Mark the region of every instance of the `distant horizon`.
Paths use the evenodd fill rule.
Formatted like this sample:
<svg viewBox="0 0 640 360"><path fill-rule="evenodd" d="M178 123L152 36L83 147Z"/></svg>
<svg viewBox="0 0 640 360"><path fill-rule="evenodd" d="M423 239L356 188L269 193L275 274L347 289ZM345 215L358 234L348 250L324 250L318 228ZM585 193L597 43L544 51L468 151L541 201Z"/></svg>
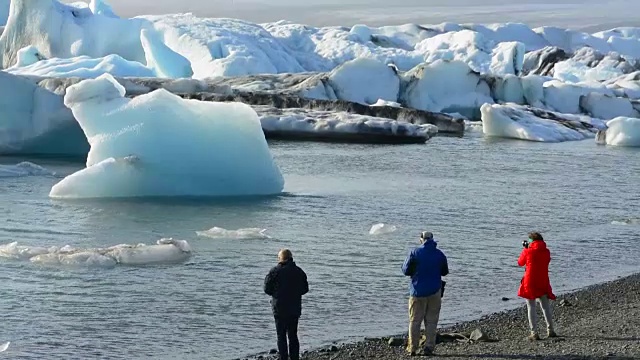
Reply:
<svg viewBox="0 0 640 360"><path fill-rule="evenodd" d="M591 32L624 26L640 26L640 21L636 15L640 7L637 1L629 0L617 0L606 2L591 0L560 0L553 2L549 0L485 0L481 6L472 0L431 0L427 6L421 0L400 0L391 8L387 1L377 0L367 1L363 0L327 1L310 0L303 5L293 0L212 0L208 1L196 0L183 0L179 2L172 0L107 0L117 14L124 17L178 13L193 13L200 17L218 17L235 18L257 23L273 22L282 20L314 26L351 26L358 24L373 26L396 25L411 23L423 25L432 25L444 22L486 24L511 22L524 23L532 27L545 26L555 26ZM77 0L65 0L64 2L77 2Z"/></svg>

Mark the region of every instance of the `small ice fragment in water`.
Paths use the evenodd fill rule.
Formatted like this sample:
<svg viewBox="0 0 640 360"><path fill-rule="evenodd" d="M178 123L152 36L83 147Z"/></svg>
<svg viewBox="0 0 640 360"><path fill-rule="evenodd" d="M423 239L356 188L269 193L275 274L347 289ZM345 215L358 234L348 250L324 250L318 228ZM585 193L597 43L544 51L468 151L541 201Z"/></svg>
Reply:
<svg viewBox="0 0 640 360"><path fill-rule="evenodd" d="M640 218L631 218L620 221L612 221L611 224L614 225L640 225Z"/></svg>
<svg viewBox="0 0 640 360"><path fill-rule="evenodd" d="M379 223L372 226L369 232L370 235L379 235L388 234L396 231L397 227L393 225L388 225L383 223Z"/></svg>
<svg viewBox="0 0 640 360"><path fill-rule="evenodd" d="M205 231L196 231L197 236L206 237L217 239L270 239L271 237L265 233L267 229L255 228L243 228L236 230L229 230L222 228L218 227L214 227L210 229Z"/></svg>
<svg viewBox="0 0 640 360"><path fill-rule="evenodd" d="M8 348L10 344L10 342L7 342L1 345L0 346L0 353L6 351Z"/></svg>

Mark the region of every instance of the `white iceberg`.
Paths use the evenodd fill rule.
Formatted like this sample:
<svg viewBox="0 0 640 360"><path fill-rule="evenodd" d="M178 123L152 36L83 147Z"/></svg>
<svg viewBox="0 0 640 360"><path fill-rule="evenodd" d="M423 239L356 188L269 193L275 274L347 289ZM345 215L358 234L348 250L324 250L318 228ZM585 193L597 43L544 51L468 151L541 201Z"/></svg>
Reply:
<svg viewBox="0 0 640 360"><path fill-rule="evenodd" d="M186 58L172 50L163 43L156 31L145 29L141 29L141 40L145 55L147 67L158 77L165 78L189 78L193 76L193 71L191 67L191 63Z"/></svg>
<svg viewBox="0 0 640 360"><path fill-rule="evenodd" d="M15 165L0 165L0 178L22 177L31 176L51 176L56 174L50 171L45 168L33 163L29 162L22 162Z"/></svg>
<svg viewBox="0 0 640 360"><path fill-rule="evenodd" d="M110 55L118 55L127 60L144 63L145 57L140 38L140 30L145 26L149 26L147 21L140 19L122 19L112 16L96 15L88 8L81 8L61 3L56 0L12 0L9 17L4 31L0 37L0 62L3 68L8 68L16 64L18 50L28 46L34 46L46 59L57 58L69 58L81 56L87 56L91 58L99 58Z"/></svg>
<svg viewBox="0 0 640 360"><path fill-rule="evenodd" d="M407 82L403 99L409 107L436 112L457 112L472 119L475 112L483 103L493 103L489 86L480 77L478 73L473 71L467 64L461 61L446 61L438 60L432 64L418 66L405 74Z"/></svg>
<svg viewBox="0 0 640 360"><path fill-rule="evenodd" d="M0 352L4 352L9 348L10 344L10 342L7 342L1 345L0 346Z"/></svg>
<svg viewBox="0 0 640 360"><path fill-rule="evenodd" d="M549 113L550 118L542 118L534 114L532 110L522 106L512 105L484 104L481 108L483 131L486 136L526 140L540 142L557 142L577 140L583 140L590 137L594 137L598 129L603 127L602 123L585 116Z"/></svg>
<svg viewBox="0 0 640 360"><path fill-rule="evenodd" d="M256 113L249 106L239 103L219 103L185 100L162 89L131 99L125 98L125 89L108 74L92 80L86 80L68 88L64 100L80 124L91 146L86 164L87 168L68 176L52 188L50 196L54 198L84 198L162 196L237 196L278 194L283 190L284 180L270 153Z"/></svg>
<svg viewBox="0 0 640 360"><path fill-rule="evenodd" d="M640 147L640 119L636 118L618 117L611 120L606 123L607 128L601 131L597 139L596 139L598 143L615 146L634 147Z"/></svg>
<svg viewBox="0 0 640 360"><path fill-rule="evenodd" d="M361 58L346 63L341 66L331 73L328 80L337 98L350 101L369 105L376 103L379 99L383 99L387 101L397 101L400 88L400 80L393 68L376 60Z"/></svg>
<svg viewBox="0 0 640 360"><path fill-rule="evenodd" d="M216 239L236 239L240 240L253 239L270 239L271 237L265 233L267 229L257 228L243 228L235 230L229 230L222 228L218 227L214 227L210 229L203 231L195 231L198 236L211 238Z"/></svg>
<svg viewBox="0 0 640 360"><path fill-rule="evenodd" d="M369 232L370 235L383 235L393 233L393 232L397 231L397 227L393 225L390 225L382 223L377 223L379 224L374 224L371 228Z"/></svg>
<svg viewBox="0 0 640 360"><path fill-rule="evenodd" d="M6 258L18 260L25 260L42 265L55 266L96 267L110 268L119 265L137 266L181 263L189 259L192 255L192 251L187 241L167 238L156 241L156 245L147 245L143 244L131 245L124 244L103 248L76 248L68 245L61 247L33 247L20 245L16 242L0 245L0 258Z"/></svg>

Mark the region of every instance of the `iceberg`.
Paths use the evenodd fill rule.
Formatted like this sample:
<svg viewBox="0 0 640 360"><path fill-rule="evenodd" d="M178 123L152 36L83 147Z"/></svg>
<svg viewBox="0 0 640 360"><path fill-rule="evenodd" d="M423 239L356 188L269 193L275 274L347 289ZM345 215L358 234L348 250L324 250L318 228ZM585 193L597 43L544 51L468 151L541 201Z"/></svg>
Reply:
<svg viewBox="0 0 640 360"><path fill-rule="evenodd" d="M33 263L50 266L99 267L109 268L118 265L139 266L165 264L178 264L187 260L192 256L192 251L187 241L164 238L157 241L155 245L138 244L134 245L122 244L104 248L76 248L68 245L61 247L45 247L20 245L16 242L0 245L0 258L19 260L27 260Z"/></svg>
<svg viewBox="0 0 640 360"><path fill-rule="evenodd" d="M247 105L239 103L220 103L185 100L162 89L131 99L125 98L125 89L111 76L107 74L94 79L83 81L67 89L64 102L73 112L91 146L85 168L65 178L51 189L50 196L54 198L86 198L164 196L242 196L279 194L283 191L284 180L270 153L256 113Z"/></svg>
<svg viewBox="0 0 640 360"><path fill-rule="evenodd" d="M329 84L333 89L336 98L369 105L376 103L380 99L393 102L397 101L400 88L400 80L395 71L389 66L378 61L371 59L361 58L346 63L338 68L330 74L328 80Z"/></svg>
<svg viewBox="0 0 640 360"><path fill-rule="evenodd" d="M10 342L5 342L4 344L0 345L0 352L4 352L9 348L10 344Z"/></svg>
<svg viewBox="0 0 640 360"><path fill-rule="evenodd" d="M146 29L141 29L141 40L145 55L147 67L154 72L157 77L166 78L191 78L193 75L191 64L185 57L173 51L163 43L159 36L155 31Z"/></svg>
<svg viewBox="0 0 640 360"><path fill-rule="evenodd" d="M144 63L145 57L140 38L141 29L145 26L149 26L147 21L140 19L122 19L112 16L96 15L88 8L81 8L61 3L56 0L12 0L7 24L0 38L0 63L4 69L15 65L17 61L17 52L27 46L34 46L46 59L59 58L69 58L83 56L98 58L110 55L117 55L127 60Z"/></svg>
<svg viewBox="0 0 640 360"><path fill-rule="evenodd" d="M203 231L196 231L196 234L201 237L206 237L216 239L236 239L240 240L257 239L270 239L271 237L265 233L267 229L257 228L243 228L235 230L229 230L222 228L218 227L214 227L210 229Z"/></svg>
<svg viewBox="0 0 640 360"><path fill-rule="evenodd" d="M0 154L58 155L85 155L89 149L86 139L69 109L64 106L62 97L39 86L35 83L26 78L13 75L4 71L0 71L0 100L0 150Z"/></svg>
<svg viewBox="0 0 640 360"><path fill-rule="evenodd" d="M611 120L606 123L606 128L600 131L596 140L599 143L613 146L636 147L640 147L640 118L617 117Z"/></svg>
<svg viewBox="0 0 640 360"><path fill-rule="evenodd" d="M45 168L33 163L29 162L22 162L15 165L0 165L0 178L24 177L29 176L52 176L56 174L50 171Z"/></svg>
<svg viewBox="0 0 640 360"><path fill-rule="evenodd" d="M484 104L481 108L483 133L488 136L517 139L541 142L557 142L577 140L583 140L590 137L595 137L598 130L603 128L604 124L598 120L583 116L553 113L538 109L515 105Z"/></svg>

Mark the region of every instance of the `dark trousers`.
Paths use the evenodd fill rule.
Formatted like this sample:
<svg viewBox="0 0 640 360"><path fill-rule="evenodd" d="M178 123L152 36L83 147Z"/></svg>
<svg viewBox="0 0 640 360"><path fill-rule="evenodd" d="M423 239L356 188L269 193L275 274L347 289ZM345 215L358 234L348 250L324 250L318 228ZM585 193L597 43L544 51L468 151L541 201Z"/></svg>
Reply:
<svg viewBox="0 0 640 360"><path fill-rule="evenodd" d="M275 317L276 328L278 340L278 344L279 360L299 360L299 342L297 334L298 324L299 317L287 316Z"/></svg>

